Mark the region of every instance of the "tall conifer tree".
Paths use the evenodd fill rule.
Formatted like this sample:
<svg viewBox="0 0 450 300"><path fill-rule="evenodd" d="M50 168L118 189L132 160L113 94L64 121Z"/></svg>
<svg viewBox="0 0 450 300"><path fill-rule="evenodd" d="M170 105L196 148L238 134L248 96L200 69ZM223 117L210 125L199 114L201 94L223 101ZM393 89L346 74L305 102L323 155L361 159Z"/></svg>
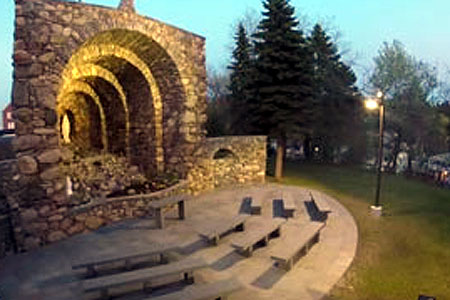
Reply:
<svg viewBox="0 0 450 300"><path fill-rule="evenodd" d="M351 68L342 62L337 47L319 24L316 24L308 40L309 47L312 54L313 62L313 96L316 109L313 133L313 139L316 144L320 145L321 153L326 160L332 160L335 152L341 145L349 142L348 133L349 127L352 126L355 130L357 123L362 120L359 117L360 103L355 85L356 81L356 77Z"/></svg>
<svg viewBox="0 0 450 300"><path fill-rule="evenodd" d="M230 103L233 114L233 118L232 127L235 134L248 134L252 132L250 120L247 116L251 113L252 107L251 101L253 97L252 80L252 72L251 47L247 33L244 26L241 21L238 25L237 32L235 36L236 45L232 55L232 62L229 68L231 70L230 79Z"/></svg>
<svg viewBox="0 0 450 300"><path fill-rule="evenodd" d="M311 119L311 61L302 31L298 29L298 22L294 15L294 8L290 5L288 0L265 0L263 4L265 9L255 37L256 66L257 76L256 80L258 105L255 109L255 113L258 117L257 122L262 132L277 140L277 155L275 177L279 179L282 175L283 163L283 157L287 139L290 135L307 132Z"/></svg>

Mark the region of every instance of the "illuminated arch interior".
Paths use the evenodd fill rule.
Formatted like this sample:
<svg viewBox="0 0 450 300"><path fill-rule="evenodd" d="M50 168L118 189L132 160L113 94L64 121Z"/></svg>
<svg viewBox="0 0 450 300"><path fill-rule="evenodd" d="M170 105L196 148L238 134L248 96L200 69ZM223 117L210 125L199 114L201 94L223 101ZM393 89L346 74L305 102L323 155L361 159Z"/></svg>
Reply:
<svg viewBox="0 0 450 300"><path fill-rule="evenodd" d="M165 161L181 136L179 130L173 132L173 128L180 128L180 112L186 96L177 66L165 50L157 43L142 33L121 29L101 32L87 41L76 51L69 61L62 75L63 82L57 100L57 110L60 120L61 141L84 149L108 152L129 157L131 163L139 165L144 169L159 172L163 171ZM70 123L70 139L67 135L68 128L62 128L63 120L66 125Z"/></svg>

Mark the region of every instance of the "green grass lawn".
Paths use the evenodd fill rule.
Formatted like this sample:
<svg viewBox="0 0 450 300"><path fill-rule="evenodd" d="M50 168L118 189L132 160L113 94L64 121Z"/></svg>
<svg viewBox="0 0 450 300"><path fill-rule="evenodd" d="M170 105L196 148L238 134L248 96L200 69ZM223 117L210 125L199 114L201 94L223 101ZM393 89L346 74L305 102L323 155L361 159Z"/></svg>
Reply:
<svg viewBox="0 0 450 300"><path fill-rule="evenodd" d="M414 179L407 179L401 176L383 174L381 200L386 215L378 219L369 215L369 207L374 202L375 174L354 168L293 163L287 163L283 183L321 190L339 200L355 217L359 230L359 241L357 255L349 270L332 291L329 299L367 299L376 300L389 299L416 300L419 294L435 296L440 300L450 299L450 190L438 188Z"/></svg>

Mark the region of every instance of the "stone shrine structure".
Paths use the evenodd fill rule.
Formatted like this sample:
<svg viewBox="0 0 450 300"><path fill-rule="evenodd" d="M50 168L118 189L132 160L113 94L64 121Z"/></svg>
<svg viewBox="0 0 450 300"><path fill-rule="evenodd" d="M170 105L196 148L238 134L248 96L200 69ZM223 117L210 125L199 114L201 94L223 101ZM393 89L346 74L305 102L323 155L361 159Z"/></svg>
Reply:
<svg viewBox="0 0 450 300"><path fill-rule="evenodd" d="M11 216L15 236L20 252L62 239L74 234L95 229L102 225L125 218L136 217L146 212L138 207L146 205L136 200L129 202L101 202L90 208L79 209L71 204L67 194L66 179L61 175L60 165L73 148L102 153L111 153L127 157L130 162L151 174L171 172L186 180L185 186L171 191L186 190L193 193L237 183L264 182L266 137L241 137L205 139L206 98L205 41L202 37L153 19L135 14L134 0L122 0L118 9L73 2L52 0L16 0L13 101L16 135L14 143L17 159L8 176L4 173L0 188L8 186L7 200L11 209Z"/></svg>

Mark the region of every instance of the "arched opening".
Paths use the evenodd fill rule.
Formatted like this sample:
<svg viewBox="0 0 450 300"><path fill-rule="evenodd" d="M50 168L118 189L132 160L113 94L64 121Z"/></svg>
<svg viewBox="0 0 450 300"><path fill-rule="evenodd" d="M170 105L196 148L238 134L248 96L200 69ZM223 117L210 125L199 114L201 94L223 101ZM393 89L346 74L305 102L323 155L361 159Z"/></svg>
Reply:
<svg viewBox="0 0 450 300"><path fill-rule="evenodd" d="M131 163L139 165L141 169L152 175L164 171L166 164L176 165L180 156L178 146L183 136L180 130L183 113L183 104L186 98L185 91L176 64L164 49L152 39L140 32L122 29L115 29L99 33L84 43L71 58L63 74L63 84L58 97L58 113L64 112L68 107L75 111L74 106L84 106L84 117L89 120L89 125L81 126L89 135L89 147L96 149L101 143L104 150L110 153L127 156ZM74 98L64 97L68 94L76 94L82 93L93 101L84 99L84 103L80 100L70 103ZM75 121L79 115L74 113ZM75 128L74 133L82 130ZM94 102L97 108L90 106ZM90 129L95 125L97 130Z"/></svg>
<svg viewBox="0 0 450 300"><path fill-rule="evenodd" d="M213 157L214 160L223 159L235 159L236 156L235 155L233 152L227 149L218 149L220 150L216 151Z"/></svg>

